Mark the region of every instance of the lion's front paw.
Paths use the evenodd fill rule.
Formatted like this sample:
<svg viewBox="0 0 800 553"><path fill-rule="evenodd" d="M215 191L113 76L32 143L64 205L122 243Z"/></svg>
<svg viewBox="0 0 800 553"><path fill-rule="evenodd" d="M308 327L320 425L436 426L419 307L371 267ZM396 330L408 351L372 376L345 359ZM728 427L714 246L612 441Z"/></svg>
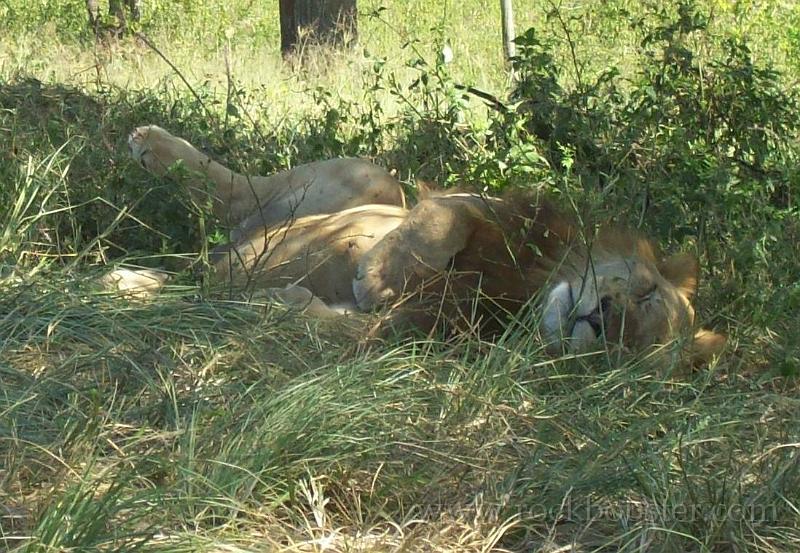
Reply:
<svg viewBox="0 0 800 553"><path fill-rule="evenodd" d="M134 129L128 136L128 146L131 157L136 161L144 165L142 161L142 157L147 150L147 137L149 132L150 126L142 126Z"/></svg>
<svg viewBox="0 0 800 553"><path fill-rule="evenodd" d="M352 283L352 291L358 307L363 311L369 311L379 305L400 297L408 287L413 287L419 281L418 277L428 273L419 259L404 242L405 236L395 230L372 248L360 259Z"/></svg>
<svg viewBox="0 0 800 553"><path fill-rule="evenodd" d="M379 305L398 296L402 290L402 272L399 276L399 285L391 281L395 280L389 277L384 267L365 264L359 264L356 274L352 282L352 289L356 304L361 311L369 311Z"/></svg>

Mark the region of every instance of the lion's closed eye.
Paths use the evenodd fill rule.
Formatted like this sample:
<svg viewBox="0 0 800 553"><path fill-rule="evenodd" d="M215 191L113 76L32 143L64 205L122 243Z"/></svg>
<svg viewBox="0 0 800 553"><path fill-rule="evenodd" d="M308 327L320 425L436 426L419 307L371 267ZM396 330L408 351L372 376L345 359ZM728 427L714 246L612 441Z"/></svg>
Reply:
<svg viewBox="0 0 800 553"><path fill-rule="evenodd" d="M653 285L645 291L637 294L635 301L638 305L644 304L654 298L658 290L657 285Z"/></svg>

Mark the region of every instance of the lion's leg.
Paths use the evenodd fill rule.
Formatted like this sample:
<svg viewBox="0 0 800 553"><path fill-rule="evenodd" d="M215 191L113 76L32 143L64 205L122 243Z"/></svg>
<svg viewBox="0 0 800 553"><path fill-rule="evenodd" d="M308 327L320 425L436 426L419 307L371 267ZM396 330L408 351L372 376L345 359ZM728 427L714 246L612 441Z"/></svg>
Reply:
<svg viewBox="0 0 800 553"><path fill-rule="evenodd" d="M474 195L461 194L449 196L442 196L424 200L411 210L403 223L388 234L361 258L353 283L353 292L360 310L369 310L377 304L399 296L405 289L411 289L422 280L446 269L451 259L466 247L475 229L486 219L489 209L483 198Z"/></svg>
<svg viewBox="0 0 800 553"><path fill-rule="evenodd" d="M179 162L195 177L189 183L191 188L199 195L201 191L206 191L205 183L210 180L214 185L210 195L213 201L212 209L217 216L231 224L237 224L245 217L250 214L259 200L257 191L263 188L265 177L245 176L231 170L201 152L187 141L155 125L137 127L129 136L128 142L131 156L147 170L158 175L164 175L169 168ZM243 195L249 195L252 201L242 202Z"/></svg>
<svg viewBox="0 0 800 553"><path fill-rule="evenodd" d="M401 184L384 169L365 160L344 158L318 161L306 164L268 176L247 176L234 172L213 160L186 141L154 125L138 127L129 136L129 145L132 157L151 172L161 175L179 160L195 178L190 184L198 193L206 191L205 183L210 180L215 185L211 193L214 214L232 226L241 225L236 234L239 236L254 228L288 223L305 216L331 213L368 204L405 205Z"/></svg>

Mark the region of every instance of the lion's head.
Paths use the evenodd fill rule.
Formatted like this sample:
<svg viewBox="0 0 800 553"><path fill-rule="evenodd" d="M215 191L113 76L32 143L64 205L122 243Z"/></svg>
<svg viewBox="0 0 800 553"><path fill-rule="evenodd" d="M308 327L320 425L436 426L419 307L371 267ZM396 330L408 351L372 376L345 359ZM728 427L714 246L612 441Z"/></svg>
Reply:
<svg viewBox="0 0 800 553"><path fill-rule="evenodd" d="M630 234L607 231L599 235L586 251L566 256L544 291L541 331L551 350L585 351L593 348L598 341L621 345L631 349L641 349L658 344L664 344L688 335L694 326L695 314L691 301L696 291L698 279L698 263L693 256L682 253L664 259L658 255L649 241Z"/></svg>

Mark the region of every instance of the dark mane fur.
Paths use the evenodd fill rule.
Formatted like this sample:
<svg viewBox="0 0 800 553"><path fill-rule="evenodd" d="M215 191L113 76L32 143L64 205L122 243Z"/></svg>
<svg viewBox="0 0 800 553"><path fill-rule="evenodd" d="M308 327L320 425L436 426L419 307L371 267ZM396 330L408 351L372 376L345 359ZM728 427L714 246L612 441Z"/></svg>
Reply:
<svg viewBox="0 0 800 553"><path fill-rule="evenodd" d="M493 332L502 329L507 318L517 313L546 283L572 246L577 233L572 221L556 208L543 194L529 191L513 191L498 198L485 198L484 209L474 210L475 226L466 248L454 256L449 270L433 277L420 285L415 292L402 299L398 309L392 317L392 323L409 324L427 330L441 324L463 330L479 327L481 332Z"/></svg>

